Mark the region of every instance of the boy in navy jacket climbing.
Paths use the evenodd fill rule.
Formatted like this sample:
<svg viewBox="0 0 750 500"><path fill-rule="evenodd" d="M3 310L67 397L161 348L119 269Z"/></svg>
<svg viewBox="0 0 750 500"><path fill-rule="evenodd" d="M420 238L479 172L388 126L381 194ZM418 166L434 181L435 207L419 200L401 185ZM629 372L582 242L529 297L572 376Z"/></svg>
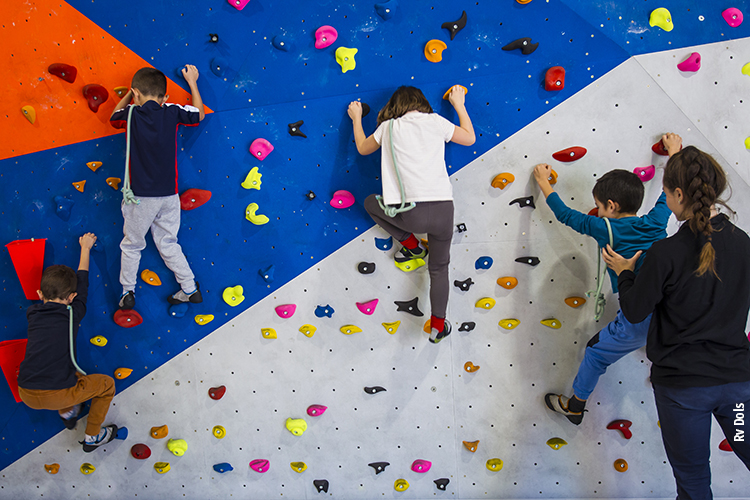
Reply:
<svg viewBox="0 0 750 500"><path fill-rule="evenodd" d="M579 233L593 237L602 249L611 241L619 253L631 257L639 251L646 251L653 243L666 237L666 226L671 213L662 193L651 211L643 217L636 216L645 194L643 184L636 174L623 170L610 171L598 180L593 190L593 194L598 211L598 215L587 215L567 207L552 188L549 182L551 167L545 164L535 166L534 176L556 218ZM549 393L545 395L545 404L551 410L564 415L575 425L581 424L586 402L607 367L631 352L645 346L651 315L637 324L629 323L619 310L616 318L595 335L588 343L580 366L573 384L573 394L571 398L561 394ZM682 138L675 134L665 134L663 141L670 155L680 151ZM613 293L618 293L616 273L609 269ZM636 264L636 273L642 262L642 257Z"/></svg>
<svg viewBox="0 0 750 500"><path fill-rule="evenodd" d="M181 211L177 182L178 174L176 157L177 129L179 125L196 126L205 116L203 103L197 86L198 72L195 66L187 65L181 71L191 90L193 106L165 104L167 79L161 71L149 67L138 70L132 80L131 89L116 106L110 118L111 124L117 128L128 128L128 118L131 113L129 136L130 148L129 181L136 203L124 201L121 207L124 219L120 279L123 290L118 304L121 309L132 309L135 305L135 288L141 252L146 246L145 237L150 228L155 244L165 263L174 273L181 290L167 298L171 304L202 302L202 297L192 271L177 241Z"/></svg>

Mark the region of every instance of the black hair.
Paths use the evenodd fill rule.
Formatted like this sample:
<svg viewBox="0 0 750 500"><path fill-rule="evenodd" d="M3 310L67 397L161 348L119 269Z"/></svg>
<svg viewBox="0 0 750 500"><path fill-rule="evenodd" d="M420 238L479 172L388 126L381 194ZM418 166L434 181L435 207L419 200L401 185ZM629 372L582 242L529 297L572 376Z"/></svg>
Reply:
<svg viewBox="0 0 750 500"><path fill-rule="evenodd" d="M637 174L621 169L615 169L605 174L598 179L593 189L593 197L605 206L609 199L618 204L620 213L631 213L635 214L640 209L644 196L644 186Z"/></svg>
<svg viewBox="0 0 750 500"><path fill-rule="evenodd" d="M160 98L165 97L167 86L167 80L165 75L157 69L150 67L145 67L138 70L133 77L130 87L136 89L145 96Z"/></svg>
<svg viewBox="0 0 750 500"><path fill-rule="evenodd" d="M54 265L47 268L43 271L40 287L43 296L45 300L66 299L77 290L77 279L75 271L69 267L64 265Z"/></svg>

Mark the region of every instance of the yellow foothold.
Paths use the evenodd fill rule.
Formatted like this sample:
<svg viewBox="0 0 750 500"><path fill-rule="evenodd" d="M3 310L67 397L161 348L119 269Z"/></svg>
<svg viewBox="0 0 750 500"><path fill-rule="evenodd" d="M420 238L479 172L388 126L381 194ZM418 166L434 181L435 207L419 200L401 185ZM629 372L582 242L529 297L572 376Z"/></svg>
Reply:
<svg viewBox="0 0 750 500"><path fill-rule="evenodd" d="M477 451L479 442L481 442L479 440L471 442L463 441L463 445L464 445L466 449L473 453Z"/></svg>
<svg viewBox="0 0 750 500"><path fill-rule="evenodd" d="M170 471L170 464L167 462L157 462L154 464L154 468L158 474L163 474L167 472Z"/></svg>
<svg viewBox="0 0 750 500"><path fill-rule="evenodd" d="M397 322L387 323L382 323L382 325L386 330L389 334L395 334L397 331L400 325L400 321L395 321Z"/></svg>
<svg viewBox="0 0 750 500"><path fill-rule="evenodd" d="M425 261L421 258L412 259L404 262L398 262L394 261L394 264L401 270L405 272L410 272L415 270L425 265Z"/></svg>
<svg viewBox="0 0 750 500"><path fill-rule="evenodd" d="M204 325L209 323L214 320L214 315L209 314L207 315L196 315L194 318L195 322L200 325Z"/></svg>
<svg viewBox="0 0 750 500"><path fill-rule="evenodd" d="M60 466L57 462L52 464L45 464L44 467L46 472L50 474L57 474L59 471Z"/></svg>
<svg viewBox="0 0 750 500"><path fill-rule="evenodd" d="M568 444L564 439L557 437L548 440L546 443L550 447L555 450L559 450L562 446L564 446Z"/></svg>
<svg viewBox="0 0 750 500"><path fill-rule="evenodd" d="M116 369L114 373L115 378L121 380L126 378L131 374L133 370L129 368L122 367L117 369Z"/></svg>
<svg viewBox="0 0 750 500"><path fill-rule="evenodd" d="M119 190L119 184L121 181L121 179L117 177L110 177L106 179L106 183L115 190Z"/></svg>
<svg viewBox="0 0 750 500"><path fill-rule="evenodd" d="M222 439L226 436L226 431L224 427L219 425L213 427L212 432L214 436L218 439Z"/></svg>
<svg viewBox="0 0 750 500"><path fill-rule="evenodd" d="M450 95L450 93L453 88L454 87L451 87L444 93L443 98L444 100L448 100ZM468 92L468 89L465 87L461 85L456 85L459 87L463 89L464 94L465 96Z"/></svg>
<svg viewBox="0 0 750 500"><path fill-rule="evenodd" d="M474 365L471 361L467 361L464 366L464 370L469 373L473 373L479 370L481 366L477 365Z"/></svg>
<svg viewBox="0 0 750 500"><path fill-rule="evenodd" d="M233 287L227 287L223 292L222 296L224 301L229 305L233 307L239 305L243 300L244 302L243 287L240 285Z"/></svg>
<svg viewBox="0 0 750 500"><path fill-rule="evenodd" d="M394 484L394 489L401 492L406 491L409 487L409 482L404 479L397 479Z"/></svg>
<svg viewBox="0 0 750 500"><path fill-rule="evenodd" d="M103 165L103 163L98 161L94 161L92 162L87 162L86 164L88 168L95 172L95 171Z"/></svg>
<svg viewBox="0 0 750 500"><path fill-rule="evenodd" d="M427 42L424 49L424 54L428 61L435 63L442 61L442 53L448 46L440 40L434 39Z"/></svg>
<svg viewBox="0 0 750 500"><path fill-rule="evenodd" d="M256 225L261 225L265 224L269 222L269 218L267 216L260 214L255 213L259 208L258 203L250 203L246 208L245 216L247 220Z"/></svg>
<svg viewBox="0 0 750 500"><path fill-rule="evenodd" d="M299 328L300 332L307 337L310 338L313 336L316 331L316 327L312 325L308 324L306 324Z"/></svg>
<svg viewBox="0 0 750 500"><path fill-rule="evenodd" d="M345 325L340 328L341 332L347 335L351 335L355 333L359 333L363 331L358 327L354 325Z"/></svg>
<svg viewBox="0 0 750 500"><path fill-rule="evenodd" d="M746 149L750 149L750 137L749 137L745 139L744 144L746 148Z"/></svg>
<svg viewBox="0 0 750 500"><path fill-rule="evenodd" d="M508 319L504 319L499 322L499 326L507 330L511 330L517 327L520 323L520 321L516 319L510 318L506 318Z"/></svg>
<svg viewBox="0 0 750 500"><path fill-rule="evenodd" d="M276 331L272 328L261 328L261 333L264 338L272 339L276 339L277 335Z"/></svg>
<svg viewBox="0 0 750 500"><path fill-rule="evenodd" d="M32 124L34 124L36 119L36 114L35 110L32 106L28 105L26 105L21 108L22 112L27 120Z"/></svg>
<svg viewBox="0 0 750 500"><path fill-rule="evenodd" d="M262 182L261 180L262 174L259 173L258 167L253 167L247 175L245 179L241 184L242 187L246 189L253 189L260 190Z"/></svg>
<svg viewBox="0 0 750 500"><path fill-rule="evenodd" d="M658 8L651 12L649 23L651 27L657 26L668 32L674 28L672 20L671 15L668 9L664 8Z"/></svg>
<svg viewBox="0 0 750 500"><path fill-rule="evenodd" d="M560 329L561 327L561 322L555 318L548 318L550 319L541 320L541 324L550 328L555 329Z"/></svg>
<svg viewBox="0 0 750 500"><path fill-rule="evenodd" d="M84 188L86 183L86 180L82 180L82 181L73 182L72 184L76 190L80 192L84 192Z"/></svg>
<svg viewBox="0 0 750 500"><path fill-rule="evenodd" d="M565 304L573 308L577 308L585 304L586 300L586 299L582 297L572 296L574 297L569 297L565 299L564 300Z"/></svg>
<svg viewBox="0 0 750 500"><path fill-rule="evenodd" d="M292 462L291 461L290 466L294 472L300 473L304 472L307 468L307 465L303 462Z"/></svg>
<svg viewBox="0 0 750 500"><path fill-rule="evenodd" d="M124 97L128 92L129 88L125 86L118 86L113 89L116 95L120 98Z"/></svg>
<svg viewBox="0 0 750 500"><path fill-rule="evenodd" d="M428 334L431 334L431 320L429 319L424 323L423 327L423 331Z"/></svg>
<svg viewBox="0 0 750 500"><path fill-rule="evenodd" d="M513 174L505 172L497 175L492 179L491 186L494 188L504 189L507 186L514 182L515 178Z"/></svg>
<svg viewBox="0 0 750 500"><path fill-rule="evenodd" d="M93 473L96 469L92 464L88 463L83 463L80 468L80 470L84 475L88 475Z"/></svg>
<svg viewBox="0 0 750 500"><path fill-rule="evenodd" d="M90 342L94 345L101 347L105 346L108 342L106 338L100 335L98 335L90 339Z"/></svg>
<svg viewBox="0 0 750 500"><path fill-rule="evenodd" d="M741 70L742 74L750 76L750 62L743 65L743 66Z"/></svg>
<svg viewBox="0 0 750 500"><path fill-rule="evenodd" d="M506 289L511 289L515 288L518 284L518 280L514 277L502 277L497 279L497 284Z"/></svg>
<svg viewBox="0 0 750 500"><path fill-rule="evenodd" d="M501 459L497 458L493 458L486 461L486 468L491 471L500 471L503 467L503 462Z"/></svg>
<svg viewBox="0 0 750 500"><path fill-rule="evenodd" d="M301 436L307 428L307 424L306 424L305 420L300 418L298 419L287 418L286 423L286 427L293 435L297 436Z"/></svg>
<svg viewBox="0 0 750 500"><path fill-rule="evenodd" d="M549 178L548 176L548 180L551 185L555 185L557 181L558 177L558 176L557 172L553 169L551 169L551 172Z"/></svg>
<svg viewBox="0 0 750 500"><path fill-rule="evenodd" d="M615 469L619 472L623 473L627 471L628 469L628 464L626 460L624 459L616 459L613 465Z"/></svg>
<svg viewBox="0 0 750 500"><path fill-rule="evenodd" d="M183 456L187 450L188 446L187 442L183 439L170 439L167 444L167 449L171 452L176 456Z"/></svg>
<svg viewBox="0 0 750 500"><path fill-rule="evenodd" d="M346 73L347 71L355 69L356 66L355 55L359 50L355 48L347 48L342 46L337 49L335 53L336 60L340 65L342 69L342 73Z"/></svg>
<svg viewBox="0 0 750 500"><path fill-rule="evenodd" d="M159 277L155 272L148 269L144 269L141 274L141 279L146 283L155 286L159 286L162 284Z"/></svg>
<svg viewBox="0 0 750 500"><path fill-rule="evenodd" d="M660 420L657 421L657 425L660 429Z"/></svg>
<svg viewBox="0 0 750 500"><path fill-rule="evenodd" d="M168 428L167 424L162 426L156 426L151 428L150 433L151 437L155 439L161 439L167 436L168 434Z"/></svg>
<svg viewBox="0 0 750 500"><path fill-rule="evenodd" d="M496 302L493 298L487 297L486 297L479 300L475 303L475 307L477 308L489 310L493 308L496 304Z"/></svg>

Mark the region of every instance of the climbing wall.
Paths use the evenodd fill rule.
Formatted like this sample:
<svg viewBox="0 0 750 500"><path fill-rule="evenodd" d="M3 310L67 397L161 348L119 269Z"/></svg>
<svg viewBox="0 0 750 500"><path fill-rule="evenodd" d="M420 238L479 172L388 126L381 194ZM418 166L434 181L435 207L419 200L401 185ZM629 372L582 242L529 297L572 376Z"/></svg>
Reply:
<svg viewBox="0 0 750 500"><path fill-rule="evenodd" d="M137 298L144 325L124 331L110 322L118 289L119 194L103 184L122 161L123 138L115 136L3 160L4 215L18 223L4 231L5 240L47 236L46 263L75 262L77 250L73 236L91 228L101 235L101 249L93 254L91 307L80 333L79 359L86 369L111 373L123 365L135 371L119 384L109 420L129 429L129 437L86 456L79 449L80 430L61 432L53 412L35 412L13 402L2 435L4 468L0 473L0 491L10 496L220 498L231 496L307 498L318 494L313 480L328 480L328 494L341 498L528 498L659 498L673 496L673 485L658 431L644 352L636 352L611 368L593 395L584 423L577 428L545 409L542 398L545 392L568 392L585 344L597 330L590 303L573 310L563 302L595 286L595 244L555 222L530 177L533 164L549 161L560 176L556 187L568 204L585 212L594 205L589 192L597 176L611 169L664 164L649 148L663 131L676 131L688 142L715 154L730 171L739 226L749 226L742 123L746 77L741 72L747 39L690 47L729 29L715 11L699 17L674 8L677 38L649 26L642 6L606 13L578 3L505 7L401 5L399 15L385 22L372 11L322 2L294 14L280 12L278 5L250 2L242 12L216 2L207 18L221 45L211 45L201 32L176 34L201 49L191 52L160 43L145 17L114 22L100 5L75 7L179 83L172 69L190 57L200 58L203 98L218 112L180 137L181 185L212 190L212 201L184 215L181 240L204 288L207 300L182 319L170 318L163 299L175 285L151 246L141 267L155 270L166 284L159 288L140 285ZM480 135L476 146L446 148L456 199L456 222L466 225L453 239L451 280L473 279L469 291L452 288L449 316L455 333L439 346L430 345L421 331L425 318L398 311L394 301L418 300L418 307L428 316L427 272L400 273L374 240L388 236L369 222L360 201L378 188L378 159L357 157L344 111L349 100L360 98L377 110L398 84L412 81L423 89L437 111L455 118L439 96L453 82L468 86L467 105ZM356 69L341 75L331 50L324 55L311 47L314 29L327 22L360 43ZM712 456L715 495L740 499L746 471L733 455L717 450L721 435L715 428ZM3 315L8 338L23 338L23 296L8 257L3 258ZM529 33L521 28L531 15L540 51L526 57L499 47ZM565 90L555 94L542 90L544 70L559 61L569 69ZM425 62L420 47L431 37L448 43L443 66ZM433 24L457 19L462 7L469 11L469 24L453 41ZM277 149L262 163L250 158L246 148L255 137L267 137ZM570 146L586 146L588 155L573 164L555 163L550 154ZM339 211L326 204L336 189L349 189L359 201L350 209ZM68 223L55 217L52 199L61 193L77 201ZM253 200L272 218L267 226L254 226L244 219L244 208ZM674 67L695 50L702 54L703 68L691 77ZM222 290L243 284L246 300L234 309L222 302ZM244 191L239 184L254 165L264 175L261 191ZM287 34L298 52L282 53L269 43L278 33ZM631 440L605 426L617 418L633 422ZM493 176L510 171L516 181L503 191L489 186ZM220 27L230 15L248 25L243 37ZM408 40L407 30L421 35L416 55L390 40ZM304 418L308 430L296 437L284 427L287 418ZM178 458L167 450L168 438L185 439L189 450ZM307 140L286 134L287 124L304 118ZM136 442L150 446L152 457L139 462L129 452ZM658 196L660 175L648 183L644 212ZM208 69L216 57L236 71L220 77ZM81 196L70 186L83 172L90 183ZM255 459L269 460L269 471L259 474L247 466ZM95 348L86 341L98 333L110 338L107 347ZM519 280L514 290L502 289L495 281L509 275ZM379 299L372 316L361 313L355 304ZM297 305L292 318L280 319L275 306ZM433 463L427 474L409 470L419 458ZM156 20L177 16L176 4L166 3ZM150 428L167 424L167 439L149 438ZM226 395L216 402L208 396L209 388L226 385ZM323 416L311 417L305 411L312 404L328 406ZM197 326L194 314L215 314L213 324ZM617 28L599 21L603 15L626 18ZM257 272L274 264L274 281L267 283ZM536 210L509 203L533 195ZM306 65L284 73L283 56ZM569 26L562 34L541 28L548 22ZM360 261L376 264L372 275L357 272ZM235 470L220 475L212 466L228 462ZM610 298L604 322L614 317L617 302ZM367 63L382 70L383 81L371 78ZM535 267L514 261L529 255L540 259ZM507 318L521 322L511 331L497 325ZM554 437L569 443L556 450L545 444ZM84 162L104 161L101 171L90 172ZM84 461L97 467L91 476L78 471ZM629 462L627 473L613 469L617 458ZM335 310L331 317L315 315L318 305ZM60 463L58 475L46 474L43 465ZM486 468L491 458L503 460L501 471ZM492 309L474 307L488 297L497 302ZM482 257L492 257L490 269L475 268ZM156 462L170 462L167 474L153 470ZM393 489L398 478L411 484L406 492ZM368 463L390 462L379 475ZM290 462L305 462L307 470L295 473ZM685 48L645 55L673 44ZM225 438L214 438L214 426L223 426ZM463 366L470 361L481 369L469 374ZM277 84L278 95L257 91ZM303 28L281 20L303 18ZM450 479L443 492L432 481ZM400 64L379 63L386 53ZM368 131L375 127L372 114L364 122ZM461 444L480 441L473 453ZM554 318L560 330L540 324ZM472 322L472 331L458 331L462 324ZM236 53L242 41L253 50ZM276 339L261 333L274 328Z"/></svg>

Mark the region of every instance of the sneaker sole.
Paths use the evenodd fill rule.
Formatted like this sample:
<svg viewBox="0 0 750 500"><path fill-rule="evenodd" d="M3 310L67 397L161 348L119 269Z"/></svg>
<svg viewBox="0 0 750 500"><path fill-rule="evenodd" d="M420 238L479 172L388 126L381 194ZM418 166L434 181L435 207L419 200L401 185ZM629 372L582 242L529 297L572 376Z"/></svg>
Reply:
<svg viewBox="0 0 750 500"><path fill-rule="evenodd" d="M82 443L83 447L83 451L87 453L93 452L95 450L99 447L107 444L113 440L117 436L118 428L116 425L112 424L111 426L105 426L111 428L110 438L105 442L94 445L88 444L84 442Z"/></svg>

